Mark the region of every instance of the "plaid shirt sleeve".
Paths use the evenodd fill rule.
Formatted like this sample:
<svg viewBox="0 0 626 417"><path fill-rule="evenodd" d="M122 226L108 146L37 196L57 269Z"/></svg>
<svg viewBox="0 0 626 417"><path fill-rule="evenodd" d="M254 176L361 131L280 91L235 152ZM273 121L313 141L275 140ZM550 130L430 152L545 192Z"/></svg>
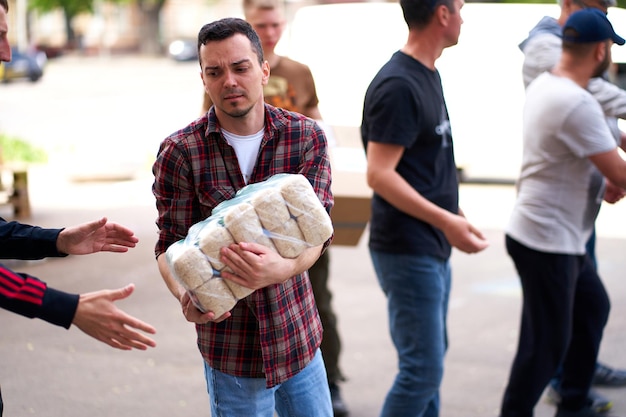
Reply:
<svg viewBox="0 0 626 417"><path fill-rule="evenodd" d="M157 224L159 232L158 240L154 251L157 257L166 251L171 244L185 237L190 227L195 223L202 220L202 214L198 212L196 191L194 187L193 172L190 156L192 149L187 142L197 142L202 139L198 129L184 129L167 138L161 143L156 160L152 168L155 179L152 190L156 200L156 205L158 213Z"/></svg>

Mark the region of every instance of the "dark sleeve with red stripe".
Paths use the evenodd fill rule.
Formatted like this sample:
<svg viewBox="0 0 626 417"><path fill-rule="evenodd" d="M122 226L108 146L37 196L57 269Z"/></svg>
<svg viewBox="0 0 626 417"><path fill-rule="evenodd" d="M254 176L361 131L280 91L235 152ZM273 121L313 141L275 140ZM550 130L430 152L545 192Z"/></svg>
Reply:
<svg viewBox="0 0 626 417"><path fill-rule="evenodd" d="M30 318L39 318L53 324L67 328L71 326L78 305L79 295L67 293L48 287L46 283L27 274L14 272L0 264L0 307L5 309Z"/></svg>

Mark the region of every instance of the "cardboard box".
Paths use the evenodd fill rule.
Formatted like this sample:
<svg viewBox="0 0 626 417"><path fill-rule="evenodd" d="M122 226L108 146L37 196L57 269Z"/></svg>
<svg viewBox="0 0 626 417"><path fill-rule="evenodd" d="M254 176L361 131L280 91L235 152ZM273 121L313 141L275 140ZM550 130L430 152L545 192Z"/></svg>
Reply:
<svg viewBox="0 0 626 417"><path fill-rule="evenodd" d="M366 159L362 146L342 146L339 142L330 148L330 154L332 174L332 189L335 204L331 212L331 218L334 228L334 239L332 245L357 246L370 219L372 191L366 183Z"/></svg>

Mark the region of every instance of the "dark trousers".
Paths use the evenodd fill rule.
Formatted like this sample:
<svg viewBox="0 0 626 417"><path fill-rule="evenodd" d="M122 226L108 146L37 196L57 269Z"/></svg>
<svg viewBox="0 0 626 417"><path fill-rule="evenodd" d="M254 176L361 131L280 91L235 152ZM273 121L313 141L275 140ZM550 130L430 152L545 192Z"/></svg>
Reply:
<svg viewBox="0 0 626 417"><path fill-rule="evenodd" d="M506 248L514 263L520 278L523 295L522 314L518 348L511 370L502 405L501 417L531 417L535 406L554 373L562 364L562 400L561 405L564 409L577 410L586 404L604 327L608 319L610 304L606 291L588 255L579 256L548 253L533 250L506 236Z"/></svg>
<svg viewBox="0 0 626 417"><path fill-rule="evenodd" d="M337 319L331 305L332 294L328 287L328 283L330 263L329 249L324 252L324 253L309 270L309 275L313 290L314 296L321 320L323 328L323 340L320 348L322 353L328 377L329 383L335 383L344 379L339 367L339 357L341 349L341 342L337 328Z"/></svg>
<svg viewBox="0 0 626 417"><path fill-rule="evenodd" d="M591 260L592 264L597 271L598 267L597 262L595 247L596 239L596 233L595 228L592 233L586 244L586 252L589 256ZM551 380L550 383L555 390L560 393L561 389L562 370L560 366L559 368L554 376Z"/></svg>
<svg viewBox="0 0 626 417"><path fill-rule="evenodd" d="M0 391L0 417L2 416L3 412L3 403L2 399L1 390Z"/></svg>

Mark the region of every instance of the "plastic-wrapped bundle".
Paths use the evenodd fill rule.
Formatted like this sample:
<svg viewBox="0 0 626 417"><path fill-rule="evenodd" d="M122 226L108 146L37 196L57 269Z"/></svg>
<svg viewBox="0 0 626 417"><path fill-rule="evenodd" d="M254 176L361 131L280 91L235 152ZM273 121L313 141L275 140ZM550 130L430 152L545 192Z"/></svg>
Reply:
<svg viewBox="0 0 626 417"><path fill-rule="evenodd" d="M219 218L215 218L212 220L208 220L202 223L202 227L198 229L198 240L200 249L207 257L213 268L218 271L222 271L226 266L220 259L220 249L236 242L228 230L220 220Z"/></svg>
<svg viewBox="0 0 626 417"><path fill-rule="evenodd" d="M223 221L225 226L233 237L236 242L254 242L270 248L276 250L270 238L266 235L259 218L253 206L247 202L242 202L235 205L226 210L223 216Z"/></svg>
<svg viewBox="0 0 626 417"><path fill-rule="evenodd" d="M166 253L166 258L169 264L175 277L180 281L184 281L185 289L194 289L200 286L213 277L213 269L205 255L197 246L185 244L184 240L180 240L169 247Z"/></svg>
<svg viewBox="0 0 626 417"><path fill-rule="evenodd" d="M301 175L292 175L280 182L280 189L284 199L287 201L290 212L297 222L306 242L312 246L316 246L324 243L333 234L333 228L329 217L327 222L322 220L328 217L327 213L314 192L311 185L305 177Z"/></svg>
<svg viewBox="0 0 626 417"><path fill-rule="evenodd" d="M186 238L168 247L166 259L175 277L188 292L195 305L203 312L213 311L218 317L233 308L237 301L255 291L220 276L228 268L220 259L220 249L233 243L252 242L268 247L286 258L295 258L309 247L321 245L332 236L333 230L330 218L309 182L302 174L278 174L265 181L248 185L239 191L235 197L218 205L207 219L192 226Z"/></svg>
<svg viewBox="0 0 626 417"><path fill-rule="evenodd" d="M218 277L214 277L207 281L201 286L189 291L190 297L194 303L201 311L205 312L212 311L217 318L228 312L234 307L238 300L233 294L226 282L226 280Z"/></svg>

